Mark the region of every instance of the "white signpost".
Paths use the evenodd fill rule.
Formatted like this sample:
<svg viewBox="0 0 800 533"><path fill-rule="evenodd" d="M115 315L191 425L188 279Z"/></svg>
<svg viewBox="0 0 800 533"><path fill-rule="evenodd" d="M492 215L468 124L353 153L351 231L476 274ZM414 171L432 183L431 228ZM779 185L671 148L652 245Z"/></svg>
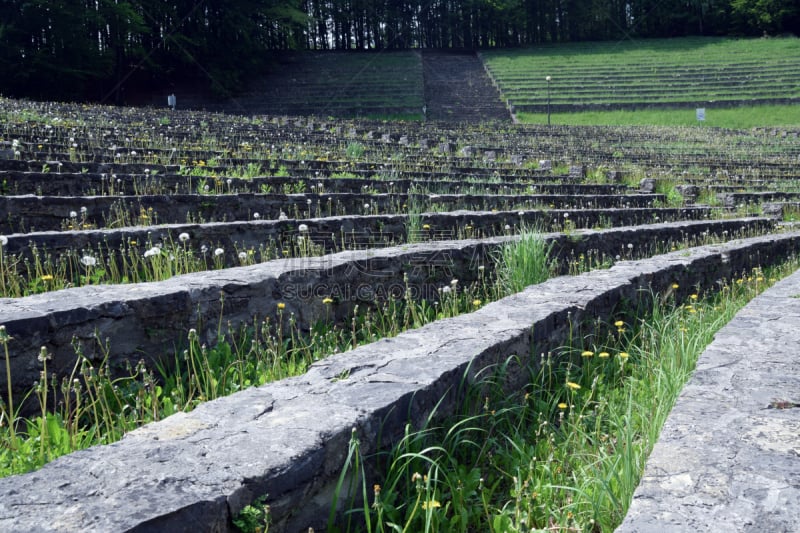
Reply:
<svg viewBox="0 0 800 533"><path fill-rule="evenodd" d="M697 121L705 121L705 108L697 108L696 111L696 117Z"/></svg>

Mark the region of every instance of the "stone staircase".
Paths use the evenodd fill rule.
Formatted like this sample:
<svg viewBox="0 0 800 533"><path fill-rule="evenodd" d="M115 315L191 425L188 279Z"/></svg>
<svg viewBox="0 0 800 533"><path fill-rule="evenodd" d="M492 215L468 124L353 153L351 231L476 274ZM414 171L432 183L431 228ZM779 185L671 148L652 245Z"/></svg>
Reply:
<svg viewBox="0 0 800 533"><path fill-rule="evenodd" d="M423 50L422 55L425 86L426 120L460 122L511 121L510 113L504 105L496 88L492 83L479 57L473 52L446 51L440 50Z"/></svg>

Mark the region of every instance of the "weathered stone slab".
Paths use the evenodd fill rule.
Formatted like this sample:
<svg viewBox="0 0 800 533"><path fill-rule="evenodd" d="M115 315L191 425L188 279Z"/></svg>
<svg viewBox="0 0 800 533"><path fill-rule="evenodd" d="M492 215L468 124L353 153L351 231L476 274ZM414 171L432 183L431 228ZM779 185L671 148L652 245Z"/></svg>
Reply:
<svg viewBox="0 0 800 533"><path fill-rule="evenodd" d="M406 423L418 424L436 408L441 415L452 412L464 384L470 382L480 370L517 354L523 362L532 354L565 342L571 319L577 324L596 316L607 316L623 301L634 302L677 281L683 287L709 287L733 273L778 260L800 248L800 232L681 251L639 261L621 262L614 267L574 277L555 278L468 314L442 321L326 359L312 366L306 375L252 389L205 404L192 411L136 430L114 445L96 447L61 458L37 472L0 480L0 530L14 532L73 530L122 531L231 531L230 517L258 496L267 493L276 531L306 531L308 527L324 530L333 488L347 452L352 430L359 437L363 454L375 452L379 436L384 446L401 437ZM528 375L528 369L516 369L519 379Z"/></svg>
<svg viewBox="0 0 800 533"><path fill-rule="evenodd" d="M800 360L800 271L773 286L752 301L721 329L699 359L696 370L677 401L648 460L644 474L619 533L722 532L797 531L800 524Z"/></svg>

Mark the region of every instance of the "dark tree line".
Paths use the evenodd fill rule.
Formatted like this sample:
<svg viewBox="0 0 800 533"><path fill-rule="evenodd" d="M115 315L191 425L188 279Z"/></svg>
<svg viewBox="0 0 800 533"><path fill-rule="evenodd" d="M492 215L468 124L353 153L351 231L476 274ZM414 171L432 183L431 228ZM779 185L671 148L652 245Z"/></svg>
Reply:
<svg viewBox="0 0 800 533"><path fill-rule="evenodd" d="M800 2L794 0L341 0L0 0L0 95L120 101L123 88L163 87L170 81L198 80L212 84L212 89L223 94L268 64L271 51L290 49L369 49L510 47L549 42L697 35L748 35L800 33Z"/></svg>

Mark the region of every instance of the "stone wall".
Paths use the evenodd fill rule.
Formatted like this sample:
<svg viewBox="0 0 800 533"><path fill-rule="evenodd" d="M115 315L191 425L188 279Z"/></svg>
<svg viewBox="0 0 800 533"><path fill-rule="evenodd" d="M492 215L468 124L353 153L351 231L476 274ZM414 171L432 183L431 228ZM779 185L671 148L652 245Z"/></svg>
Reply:
<svg viewBox="0 0 800 533"><path fill-rule="evenodd" d="M469 209L480 211L522 209L585 209L651 208L664 202L664 195L540 195L404 194L372 194L350 193L316 194L268 194L241 193L237 194L188 194L121 196L77 196L73 197L25 195L17 196L0 196L0 233L78 229L85 223L95 227L111 227L191 222L219 222L254 219L277 220L283 214L290 218L328 217L347 214L359 214L396 213L406 211L408 205L414 204L431 211Z"/></svg>
<svg viewBox="0 0 800 533"><path fill-rule="evenodd" d="M308 328L320 319L349 320L354 305L374 303L404 294L407 287L414 298L436 299L437 289L456 277L463 287L479 279L478 265L486 266L485 276L492 277L490 257L503 243L518 237L503 237L479 240L445 241L345 252L319 257L284 259L234 269L214 270L179 276L165 281L138 284L85 286L21 298L0 300L0 321L14 339L9 345L14 392L22 396L39 377L40 365L36 359L43 345L55 356L47 368L60 378L72 372L76 359L73 342L78 341L85 355L98 365L107 355L112 370L145 359L150 368L159 363L170 366L176 349L183 348L188 330L196 327L204 342L212 343L217 339L217 323L248 324L256 317L275 316L277 302L285 302L287 314L293 312L300 328ZM771 226L770 220L753 218L722 221L681 222L603 230L583 230L570 235L554 234L544 235L553 245L553 253L563 267L584 253L612 260L647 256L669 247L703 237L704 233L719 237L763 230ZM330 309L321 302L327 296L337 301ZM318 222L327 229L331 219ZM0 395L6 389L0 383Z"/></svg>

